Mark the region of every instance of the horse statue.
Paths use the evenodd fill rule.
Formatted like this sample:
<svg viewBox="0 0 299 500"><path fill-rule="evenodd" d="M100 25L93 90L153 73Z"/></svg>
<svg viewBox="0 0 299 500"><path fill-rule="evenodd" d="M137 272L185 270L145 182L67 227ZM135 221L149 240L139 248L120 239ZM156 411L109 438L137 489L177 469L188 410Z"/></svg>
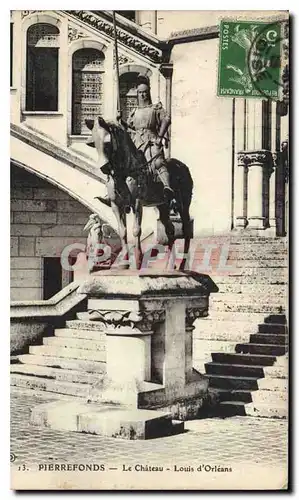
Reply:
<svg viewBox="0 0 299 500"><path fill-rule="evenodd" d="M135 256L137 269L141 269L143 257L141 245L142 223L143 206L147 207L154 206L158 208L161 223L164 227L168 242L168 266L171 254L174 263L174 253L175 231L170 217L171 209L171 203L165 200L163 193L163 184L155 175L144 155L134 144L129 133L122 123L106 122L102 117L98 117L94 120L90 119L86 120L86 125L92 132L92 140L88 143L97 149L101 171L108 176L107 189L112 209L117 221L124 260L128 260L128 246L126 214L132 210L134 217L133 235L135 239ZM192 197L193 181L188 167L177 159L172 158L166 160L169 176L170 186L174 193L175 209L181 218L184 243L184 256L178 268L183 271L186 265L192 231L189 209Z"/></svg>

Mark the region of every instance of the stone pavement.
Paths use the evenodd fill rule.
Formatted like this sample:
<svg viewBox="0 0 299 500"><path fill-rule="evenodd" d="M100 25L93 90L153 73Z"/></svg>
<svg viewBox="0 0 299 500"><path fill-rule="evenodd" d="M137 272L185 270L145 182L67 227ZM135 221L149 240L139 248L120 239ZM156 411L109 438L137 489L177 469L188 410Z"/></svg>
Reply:
<svg viewBox="0 0 299 500"><path fill-rule="evenodd" d="M12 387L11 392L11 438L12 468L20 470L24 468L31 471L38 471L38 464L104 464L107 470L115 464L119 467L138 464L169 467L174 465L190 467L211 466L230 467L234 464L242 463L262 467L273 467L279 470L287 471L287 422L282 420L252 418L254 417L234 417L227 419L210 419L190 421L185 423L186 432L179 435L144 441L129 441L79 433L69 433L31 426L29 422L30 408L38 404L67 397L46 393Z"/></svg>

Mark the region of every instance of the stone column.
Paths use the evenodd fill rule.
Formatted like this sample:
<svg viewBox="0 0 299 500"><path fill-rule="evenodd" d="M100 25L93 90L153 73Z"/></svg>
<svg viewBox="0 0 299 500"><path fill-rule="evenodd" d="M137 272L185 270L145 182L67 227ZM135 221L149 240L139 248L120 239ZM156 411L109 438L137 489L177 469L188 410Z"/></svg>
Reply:
<svg viewBox="0 0 299 500"><path fill-rule="evenodd" d="M237 167L235 171L235 186L236 200L238 200L236 204L236 212L235 225L236 229L242 229L246 228L248 223L247 218L247 180L248 170L247 165L243 164L242 162L238 161Z"/></svg>
<svg viewBox="0 0 299 500"><path fill-rule="evenodd" d="M246 191L247 169L242 162L240 165L236 153L235 158L235 164L236 164L234 180L234 229L243 229L247 226L246 211ZM246 121L247 103L245 99L235 99L235 151L237 152L246 149Z"/></svg>
<svg viewBox="0 0 299 500"><path fill-rule="evenodd" d="M273 168L273 161L271 152L267 150L260 150L256 151L247 151L239 152L238 157L239 164L244 166L244 168L248 168L248 180L247 203L247 213L248 229L257 230L263 230L269 228L269 178Z"/></svg>

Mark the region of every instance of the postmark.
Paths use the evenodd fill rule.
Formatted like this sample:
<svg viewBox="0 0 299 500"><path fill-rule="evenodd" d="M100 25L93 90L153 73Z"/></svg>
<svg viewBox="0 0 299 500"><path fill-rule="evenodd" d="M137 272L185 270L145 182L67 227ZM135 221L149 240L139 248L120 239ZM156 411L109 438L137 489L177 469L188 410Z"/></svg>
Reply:
<svg viewBox="0 0 299 500"><path fill-rule="evenodd" d="M219 52L218 71L218 96L225 97L268 98L278 100L280 96L282 83L281 80L281 48L282 44L281 27L280 23L251 22L221 21L220 26Z"/></svg>

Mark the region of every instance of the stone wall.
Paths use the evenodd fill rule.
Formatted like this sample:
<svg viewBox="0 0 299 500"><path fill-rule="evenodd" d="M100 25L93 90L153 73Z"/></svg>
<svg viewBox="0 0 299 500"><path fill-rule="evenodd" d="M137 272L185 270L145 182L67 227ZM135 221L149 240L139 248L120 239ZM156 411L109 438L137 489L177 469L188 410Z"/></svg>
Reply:
<svg viewBox="0 0 299 500"><path fill-rule="evenodd" d="M195 222L194 229L194 236L209 234L226 233L230 230L232 166L232 100L227 98L217 98L217 78L216 63L218 55L218 39L212 39L177 45L173 48L172 55L173 64L172 99L171 156L175 157L187 164L190 169L194 182L194 189L191 210Z"/></svg>
<svg viewBox="0 0 299 500"><path fill-rule="evenodd" d="M82 231L90 213L88 209L72 198L65 192L55 187L51 184L24 170L12 165L11 170L11 300L30 300L43 299L43 258L48 257L60 257L62 250L68 245L75 243L86 244L86 234ZM66 286L71 279L70 272L62 270L62 286Z"/></svg>

